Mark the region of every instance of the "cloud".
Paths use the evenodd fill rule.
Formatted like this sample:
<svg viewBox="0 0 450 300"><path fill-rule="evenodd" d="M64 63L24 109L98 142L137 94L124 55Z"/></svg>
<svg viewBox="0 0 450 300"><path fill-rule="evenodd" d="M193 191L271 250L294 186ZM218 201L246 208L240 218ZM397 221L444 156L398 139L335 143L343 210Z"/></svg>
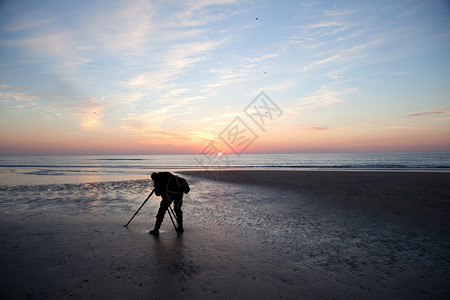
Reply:
<svg viewBox="0 0 450 300"><path fill-rule="evenodd" d="M294 87L298 85L298 80L295 78L290 79L282 80L276 83L270 85L264 86L259 89L252 92L252 94L256 94L261 90L267 91L284 90Z"/></svg>
<svg viewBox="0 0 450 300"><path fill-rule="evenodd" d="M325 64L339 63L344 62L357 60L367 56L368 54L366 50L370 47L381 43L381 40L371 40L371 41L352 46L341 50L337 50L337 53L328 56L320 59L308 64L305 68L307 69L311 69L320 65Z"/></svg>
<svg viewBox="0 0 450 300"><path fill-rule="evenodd" d="M263 54L258 57L246 57L242 58L243 63L248 63L252 64L261 62L262 61L270 59L282 55L283 52L276 52L278 53L273 53Z"/></svg>
<svg viewBox="0 0 450 300"><path fill-rule="evenodd" d="M155 101L154 104L145 111L133 112L128 113L125 117L121 118L121 122L120 129L131 132L138 137L144 137L148 135L148 133L158 131L171 131L181 123L185 115L190 114L191 109L187 108L189 102L196 101L188 97L180 97L176 99L169 97L162 101Z"/></svg>
<svg viewBox="0 0 450 300"><path fill-rule="evenodd" d="M206 71L209 75L207 79L201 82L202 87L202 91L210 93L215 93L218 87L219 88L246 81L248 80L249 69L246 65L242 65L238 65L228 66L221 68L212 68Z"/></svg>
<svg viewBox="0 0 450 300"><path fill-rule="evenodd" d="M294 28L303 30L305 35L310 38L314 37L317 39L344 32L353 27L359 28L358 24L354 23L339 21L330 21L328 20L320 22L302 26L298 26Z"/></svg>
<svg viewBox="0 0 450 300"><path fill-rule="evenodd" d="M264 53L254 57L242 56L236 56L232 61L222 68L215 67L206 71L212 76L208 76L207 80L201 83L203 87L202 91L212 94L216 93L218 88L222 88L230 85L236 86L243 83L259 79L266 75L266 70L270 69L270 63L271 59L281 56L284 51L278 51L280 52ZM250 92L251 95L259 93L262 89L267 90L272 90L285 88L294 86L293 80L286 80L286 81L275 83L270 86L259 86L257 91ZM229 42L227 39L224 43L225 44Z"/></svg>
<svg viewBox="0 0 450 300"><path fill-rule="evenodd" d="M81 50L82 47L77 43L77 40L73 33L65 31L60 31L56 30L53 32L42 33L32 37L30 37L12 40L2 40L0 45L5 46L19 47L27 49L28 53L36 63L41 61L45 57L45 61L60 70L65 70L68 68L72 68L90 62L92 59L84 56Z"/></svg>
<svg viewBox="0 0 450 300"><path fill-rule="evenodd" d="M391 61L399 58L429 50L437 46L442 47L445 43L432 42L433 39L442 41L444 33L440 30L435 34L429 35L417 34L425 31L423 26L429 26L433 21L422 22L424 9L429 9L433 4L418 4L413 6L415 11L413 15L405 13L405 8L400 5L387 6L380 11L378 5L365 7L358 5L348 9L320 11L310 18L303 25L294 27L294 32L290 38L290 43L295 44L307 60L304 70L310 70L314 68L322 67L345 62L355 68L355 64L373 64L379 62ZM378 55L379 51L383 51L383 55ZM314 53L311 49L317 49Z"/></svg>
<svg viewBox="0 0 450 300"><path fill-rule="evenodd" d="M343 77L343 72L350 69L350 66L346 66L339 69L340 70L335 70L327 73L326 76L331 78L334 79L339 79Z"/></svg>
<svg viewBox="0 0 450 300"><path fill-rule="evenodd" d="M194 63L206 60L208 53L222 45L227 41L223 39L221 40L216 40L196 42L183 43L175 45L166 51L164 55L161 57L162 61L162 66L172 68L175 70L181 70L191 66Z"/></svg>
<svg viewBox="0 0 450 300"><path fill-rule="evenodd" d="M208 0L198 1L180 1L176 6L180 8L179 11L175 11L172 15L168 24L175 27L188 27L201 26L219 21L220 20L230 17L230 15L236 14L236 10L227 9L227 6L239 2L235 0Z"/></svg>
<svg viewBox="0 0 450 300"><path fill-rule="evenodd" d="M209 53L224 43L226 41L222 40L223 41L210 41L183 43L174 45L166 51L162 52L158 51L153 53L152 59L154 62L151 67L151 70L135 75L127 81L121 83L124 87L132 89L153 90L162 90L174 87L170 83L181 75L185 71L192 67L197 63L201 62L208 59L208 53Z"/></svg>
<svg viewBox="0 0 450 300"><path fill-rule="evenodd" d="M185 143L189 140L183 132L171 131L147 131L145 135L138 138L137 142L141 144L162 145L168 144L173 145L177 145Z"/></svg>
<svg viewBox="0 0 450 300"><path fill-rule="evenodd" d="M142 1L134 1L132 6L128 1L120 1L109 7L101 6L91 12L83 21L83 26L98 48L102 48L114 56L119 56L126 60L129 55L147 57L156 53L173 51L173 46L181 42L191 41L197 37L205 38L208 34L206 26L222 19L230 17L230 13L221 13L223 8L218 6L208 9L214 5L232 4L236 1L181 1L169 4L140 0Z"/></svg>
<svg viewBox="0 0 450 300"><path fill-rule="evenodd" d="M132 5L126 1L116 1L107 6L103 3L97 6L94 4L80 22L79 26L97 49L101 49L114 56L144 55L147 44L154 36L160 26L154 23L155 8L150 1L133 1Z"/></svg>
<svg viewBox="0 0 450 300"><path fill-rule="evenodd" d="M342 11L334 10L328 10L324 12L324 15L330 17L335 16L339 16L351 14L354 14L358 12L357 10L340 10Z"/></svg>
<svg viewBox="0 0 450 300"><path fill-rule="evenodd" d="M356 92L359 90L356 88L340 88L339 86L332 84L323 85L317 90L308 96L298 99L297 104L295 110L306 109L322 107L333 105L344 101L347 94Z"/></svg>
<svg viewBox="0 0 450 300"><path fill-rule="evenodd" d="M414 72L408 72L404 71L406 72L398 71L394 71L390 72L386 72L382 73L382 75L395 76L405 76L414 74Z"/></svg>
<svg viewBox="0 0 450 300"><path fill-rule="evenodd" d="M74 14L82 17L65 20L51 13L47 6L47 15L43 13L44 9L30 11L19 15L16 22L10 26L9 30L24 30L25 34L17 35L0 41L1 46L21 47L27 49L28 55L38 62L43 57L51 60L50 67L59 72L66 69L97 62L99 58L103 58L108 55L117 64L129 63L134 64L148 61L150 66L157 60L161 53L166 53L168 58L164 63L165 66L175 64L186 66L199 61L199 57L187 61L186 57L192 56L192 51L201 52L200 48L218 43L214 41L192 42L197 36L207 40L204 28L190 28L173 21L178 18L175 14L169 15L160 14L165 7L149 1L134 1L132 6L128 1L116 1L106 5L102 3L95 3L78 8L80 14ZM182 14L190 15L194 18L201 18L203 10L212 4L231 3L230 1L203 1L200 3L180 4L178 10ZM177 52L187 52L183 59L173 59ZM207 18L198 24L205 25L216 20ZM214 16L209 11L205 10L206 15ZM147 60L153 56L153 60Z"/></svg>
<svg viewBox="0 0 450 300"><path fill-rule="evenodd" d="M431 112L424 112L418 113L407 115L407 117L418 117L428 115L433 115L446 113L443 111L433 111Z"/></svg>
<svg viewBox="0 0 450 300"><path fill-rule="evenodd" d="M122 119L121 129L129 133L127 134L134 137L139 143L146 144L153 144L158 145L165 144L178 145L181 143L185 143L189 140L189 136L185 130L179 130L165 127L162 122L166 117L163 111L155 111L144 114L138 114L130 115Z"/></svg>
<svg viewBox="0 0 450 300"><path fill-rule="evenodd" d="M60 108L64 109L70 113L77 121L79 126L85 131L99 131L104 129L103 119L105 115L105 111L109 106L104 99L95 98L94 96L89 98L69 103L63 105L59 105Z"/></svg>
<svg viewBox="0 0 450 300"><path fill-rule="evenodd" d="M210 91L219 88L232 85L233 84L235 84L248 80L247 75L248 74L243 73L240 73L236 74L225 74L220 76L216 79L208 81L203 84L203 91Z"/></svg>
<svg viewBox="0 0 450 300"><path fill-rule="evenodd" d="M9 21L1 27L3 30L11 32L28 30L47 25L53 23L59 19L59 16L49 15L45 8L41 8L39 9L27 12L23 12L18 15L13 14L8 16L3 16ZM10 8L12 12L15 10Z"/></svg>
<svg viewBox="0 0 450 300"><path fill-rule="evenodd" d="M340 18L336 15L324 18L323 16L318 17L318 21L312 23L294 27L294 32L288 40L288 44L294 45L303 55L306 62L304 66L303 71L311 70L320 66L346 62L353 62L369 55L368 49L381 43L381 39L367 34L367 28L363 26L357 19L347 20Z"/></svg>
<svg viewBox="0 0 450 300"><path fill-rule="evenodd" d="M5 84L0 84L0 90L25 90L30 88L23 86L13 86Z"/></svg>
<svg viewBox="0 0 450 300"><path fill-rule="evenodd" d="M331 129L327 127L311 127L306 129L309 129L307 130L314 131L323 131Z"/></svg>
<svg viewBox="0 0 450 300"><path fill-rule="evenodd" d="M0 92L0 99L9 100L11 99L15 101L31 101L36 100L39 98L37 97L26 93L12 92L8 92L4 93Z"/></svg>
<svg viewBox="0 0 450 300"><path fill-rule="evenodd" d="M226 13L217 14L221 9L218 5L234 3L236 1L189 1L173 6L174 12L163 13L167 6L156 2L138 1L131 5L126 1L117 1L106 7L96 3L83 8L83 17L72 21L75 26L68 30L63 27L46 28L29 37L8 41L11 45L27 47L36 59L41 55L56 58L56 67L59 71L80 66L92 66L99 70L103 67L100 62L105 58L110 66L114 63L120 70L118 74L111 74L113 79L122 88L108 95L102 94L110 102L108 106L94 96L90 98L78 95L70 104L72 109L71 113L84 130L102 130L105 109L115 105L128 104L126 115L121 118L120 130L131 132L138 137L144 137L150 132L170 132L172 126L165 126L191 111L192 104L204 100L215 87L207 85L214 83L226 86L240 80L244 75L234 74L223 74L216 83L212 78L199 86L200 93L189 94L189 90L178 85L177 81L190 70L209 59L212 52L229 42L226 38L217 39L217 35L207 36L211 31L207 25L228 17ZM50 19L45 22L38 22L42 25L55 25L55 20ZM151 101L143 104L143 99ZM88 96L90 91L83 90Z"/></svg>
<svg viewBox="0 0 450 300"><path fill-rule="evenodd" d="M427 129L423 127L411 126L390 126L385 128L392 129L399 129L414 130L418 130Z"/></svg>
<svg viewBox="0 0 450 300"><path fill-rule="evenodd" d="M299 125L295 125L295 127L299 127L303 129L303 130L312 131L323 131L330 130L330 127L318 126L310 124L303 124Z"/></svg>

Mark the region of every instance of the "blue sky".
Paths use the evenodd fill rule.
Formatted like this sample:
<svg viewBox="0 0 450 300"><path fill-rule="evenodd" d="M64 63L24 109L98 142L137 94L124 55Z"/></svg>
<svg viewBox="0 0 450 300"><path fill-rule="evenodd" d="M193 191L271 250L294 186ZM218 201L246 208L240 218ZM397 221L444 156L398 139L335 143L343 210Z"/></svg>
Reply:
<svg viewBox="0 0 450 300"><path fill-rule="evenodd" d="M245 119L244 109L261 91L265 92L283 111L247 150L251 152L323 152L450 151L450 5L447 1L204 1L2 1L0 5L0 100L1 154L73 154L196 153L217 136L237 115Z"/></svg>

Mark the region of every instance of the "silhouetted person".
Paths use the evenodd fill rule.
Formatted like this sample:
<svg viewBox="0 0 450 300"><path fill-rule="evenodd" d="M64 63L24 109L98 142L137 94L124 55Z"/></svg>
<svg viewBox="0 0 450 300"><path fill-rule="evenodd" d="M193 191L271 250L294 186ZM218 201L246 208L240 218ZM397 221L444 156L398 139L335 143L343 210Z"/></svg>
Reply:
<svg viewBox="0 0 450 300"><path fill-rule="evenodd" d="M162 197L162 199L156 218L155 228L148 233L157 236L159 235L159 230L164 218L166 211L173 201L174 203L174 210L177 219L178 225L177 229L180 234L184 231L183 224L183 213L181 209L182 205L183 193L186 194L190 191L190 187L185 179L172 174L169 172L161 172L157 173L152 173L151 177L154 182L155 194Z"/></svg>

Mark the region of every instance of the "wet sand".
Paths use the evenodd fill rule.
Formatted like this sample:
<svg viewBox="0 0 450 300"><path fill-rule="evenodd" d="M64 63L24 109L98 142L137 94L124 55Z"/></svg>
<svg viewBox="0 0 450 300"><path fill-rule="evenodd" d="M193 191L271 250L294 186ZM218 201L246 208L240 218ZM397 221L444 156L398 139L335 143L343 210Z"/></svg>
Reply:
<svg viewBox="0 0 450 300"><path fill-rule="evenodd" d="M184 299L300 299L399 298L403 299L422 298L444 299L449 297L450 237L449 233L450 173L377 172L231 171L213 173L214 180L210 180L212 172L179 172L190 181L192 192L184 198L185 234L178 238L167 216L158 239L149 235L159 203L159 198L151 198L127 229L123 227L151 191L150 180L71 184L0 187L0 264L1 268L0 299L41 298Z"/></svg>
<svg viewBox="0 0 450 300"><path fill-rule="evenodd" d="M269 187L292 192L302 195L321 198L321 202L343 204L348 207L356 207L381 211L416 220L430 221L434 223L449 224L450 220L450 172L412 172L390 171L262 171L258 170L250 171L237 171L209 171L183 172L189 176L195 176L217 181L223 181L232 183L256 185L262 187Z"/></svg>

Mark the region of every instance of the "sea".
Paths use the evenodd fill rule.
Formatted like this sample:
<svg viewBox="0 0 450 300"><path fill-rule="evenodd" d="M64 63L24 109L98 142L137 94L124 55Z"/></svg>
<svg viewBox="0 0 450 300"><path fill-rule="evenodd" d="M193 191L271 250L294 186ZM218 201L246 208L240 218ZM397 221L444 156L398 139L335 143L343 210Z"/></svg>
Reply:
<svg viewBox="0 0 450 300"><path fill-rule="evenodd" d="M345 170L352 171L356 170L395 171L429 171L450 172L450 152L434 152L420 153L332 153L310 154L251 154L231 155L227 154L219 155L114 155L92 156L0 156L0 185L26 185L60 183L76 183L149 179L151 173L161 171L200 170L228 170L233 169L256 170Z"/></svg>

